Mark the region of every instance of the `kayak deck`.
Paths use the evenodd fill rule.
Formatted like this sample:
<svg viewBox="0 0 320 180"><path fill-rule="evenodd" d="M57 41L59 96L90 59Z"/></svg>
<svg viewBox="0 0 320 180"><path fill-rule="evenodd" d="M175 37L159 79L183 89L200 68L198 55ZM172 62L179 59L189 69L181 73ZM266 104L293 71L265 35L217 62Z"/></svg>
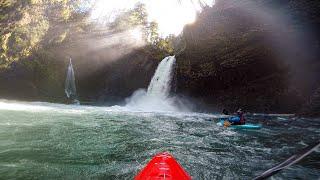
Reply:
<svg viewBox="0 0 320 180"><path fill-rule="evenodd" d="M174 158L170 153L164 152L165 153L160 153L153 157L151 161L143 168L135 178L135 180L191 180L191 179L190 175L186 172Z"/></svg>
<svg viewBox="0 0 320 180"><path fill-rule="evenodd" d="M261 125L253 124L247 124L243 125L233 125L229 128L238 129L260 129L263 127Z"/></svg>

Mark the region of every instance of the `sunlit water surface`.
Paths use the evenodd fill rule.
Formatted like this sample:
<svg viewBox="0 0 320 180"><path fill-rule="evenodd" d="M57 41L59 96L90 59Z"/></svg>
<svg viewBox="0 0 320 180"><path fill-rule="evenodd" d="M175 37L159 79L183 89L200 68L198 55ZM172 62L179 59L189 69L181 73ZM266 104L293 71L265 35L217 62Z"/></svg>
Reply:
<svg viewBox="0 0 320 180"><path fill-rule="evenodd" d="M319 140L320 128L320 119L303 119L262 115L252 115L247 117L249 122L263 124L263 129L256 131L224 129L216 125L217 119L220 115L191 113L157 112L135 112L119 107L98 107L63 105L43 103L25 103L0 101L0 179L10 179L14 178L29 179L132 179L143 166L158 152L167 151L173 154L180 163L190 174L195 179L250 179L267 169L284 160L308 144ZM320 179L320 154L319 150L299 163L273 177L273 179Z"/></svg>

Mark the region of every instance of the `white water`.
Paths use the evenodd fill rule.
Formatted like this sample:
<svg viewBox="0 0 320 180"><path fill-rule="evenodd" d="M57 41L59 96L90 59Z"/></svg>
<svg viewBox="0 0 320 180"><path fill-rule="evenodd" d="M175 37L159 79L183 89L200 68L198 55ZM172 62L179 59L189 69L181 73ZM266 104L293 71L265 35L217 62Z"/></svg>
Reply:
<svg viewBox="0 0 320 180"><path fill-rule="evenodd" d="M169 96L171 88L171 83L173 74L173 70L176 60L174 56L168 56L161 61L149 85L147 93L150 96L154 96L166 98Z"/></svg>
<svg viewBox="0 0 320 180"><path fill-rule="evenodd" d="M68 65L66 80L65 83L65 91L67 98L68 98L75 101L75 102L79 102L76 99L77 95L76 91L75 78L74 72L71 59L70 57L69 67Z"/></svg>
<svg viewBox="0 0 320 180"><path fill-rule="evenodd" d="M0 100L0 169L1 179L14 179L18 176L27 179L132 179L143 166L150 157L159 152L168 151L174 155L194 179L249 179L278 163L283 159L318 140L320 131L318 119L300 119L292 120L288 118L279 125L279 121L273 116L264 118L257 116L248 116L251 122L264 124L264 128L258 131L238 131L222 128L216 125L217 119L225 116L221 115L181 112L142 112L126 111L121 107L103 107L67 105L38 102L28 102ZM277 175L278 179L319 179L318 163L319 151L317 151L301 163L288 169ZM294 139L289 137L300 137Z"/></svg>
<svg viewBox="0 0 320 180"><path fill-rule="evenodd" d="M171 85L173 74L174 67L176 60L174 56L168 56L162 60L158 66L156 71L149 85L147 92L142 89L136 91L130 98L126 100L127 104L126 107L130 109L138 110L143 111L177 111L181 110L174 103L176 99L170 96Z"/></svg>

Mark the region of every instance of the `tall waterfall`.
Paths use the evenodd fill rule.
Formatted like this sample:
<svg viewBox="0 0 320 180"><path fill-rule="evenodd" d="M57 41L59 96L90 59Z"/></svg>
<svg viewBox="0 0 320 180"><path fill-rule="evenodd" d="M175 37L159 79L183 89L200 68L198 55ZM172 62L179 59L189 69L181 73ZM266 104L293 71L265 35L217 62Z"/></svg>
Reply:
<svg viewBox="0 0 320 180"><path fill-rule="evenodd" d="M70 57L69 66L68 64L67 74L65 82L65 91L67 98L74 101L74 102L78 102L77 97L75 81L75 77L71 59Z"/></svg>
<svg viewBox="0 0 320 180"><path fill-rule="evenodd" d="M155 96L159 97L164 98L168 97L171 89L171 85L173 73L174 66L176 61L175 56L168 56L162 60L158 66L156 71L149 85L147 93L148 95Z"/></svg>
<svg viewBox="0 0 320 180"><path fill-rule="evenodd" d="M176 60L174 56L170 56L163 59L158 66L156 71L149 85L147 92L144 90L138 90L134 92L132 96L126 100L128 105L126 105L129 109L147 111L178 111L177 107L174 104L174 98L170 97L171 84L173 76L174 67Z"/></svg>

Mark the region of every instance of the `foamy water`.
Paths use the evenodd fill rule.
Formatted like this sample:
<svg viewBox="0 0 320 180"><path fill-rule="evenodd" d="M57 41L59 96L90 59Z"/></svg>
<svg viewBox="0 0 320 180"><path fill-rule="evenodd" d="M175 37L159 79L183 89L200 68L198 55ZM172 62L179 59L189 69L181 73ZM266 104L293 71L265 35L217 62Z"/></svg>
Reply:
<svg viewBox="0 0 320 180"><path fill-rule="evenodd" d="M154 154L164 151L170 151L194 179L250 179L269 168L285 159L311 143L319 140L320 129L319 119L292 119L285 117L279 121L280 116L254 115L247 117L249 123L261 123L264 128L258 131L240 131L225 129L216 125L219 114L210 114L181 112L137 111L118 106L110 107L80 106L36 102L32 103L0 100L0 170L1 178L6 179L18 178L27 179L132 179L137 172L147 163ZM320 176L319 171L319 150L309 156L302 162L274 176L278 179L316 179Z"/></svg>
<svg viewBox="0 0 320 180"><path fill-rule="evenodd" d="M185 101L183 105L181 102L179 106L176 103L180 101L179 98L175 97L170 94L172 86L173 73L176 60L174 56L168 56L162 60L159 64L153 77L151 80L147 90L140 89L133 93L131 97L126 99L127 103L125 107L131 110L142 111L152 111L152 112L156 111L163 112L190 112L190 108Z"/></svg>

